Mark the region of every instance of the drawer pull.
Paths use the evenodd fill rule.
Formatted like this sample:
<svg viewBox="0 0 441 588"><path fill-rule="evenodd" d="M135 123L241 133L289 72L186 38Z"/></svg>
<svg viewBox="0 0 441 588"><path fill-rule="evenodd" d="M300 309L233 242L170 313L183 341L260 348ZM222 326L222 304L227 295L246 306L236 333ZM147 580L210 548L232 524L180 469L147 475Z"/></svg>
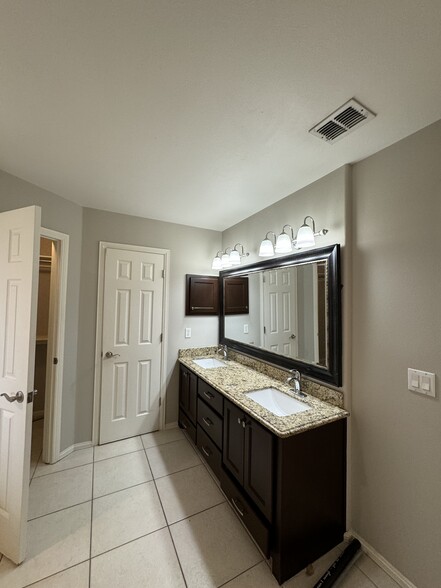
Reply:
<svg viewBox="0 0 441 588"><path fill-rule="evenodd" d="M234 498L232 496L231 501L235 509L239 514L242 518L244 516L244 512L239 506Z"/></svg>
<svg viewBox="0 0 441 588"><path fill-rule="evenodd" d="M207 417L203 417L203 419L202 419L207 426L213 426L214 423Z"/></svg>
<svg viewBox="0 0 441 588"><path fill-rule="evenodd" d="M212 452L208 449L207 451L207 448L205 448L202 444L201 448L203 452L207 457L211 457L212 456Z"/></svg>
<svg viewBox="0 0 441 588"><path fill-rule="evenodd" d="M206 397L211 400L212 399L214 398L214 395L208 391L205 391L203 392Z"/></svg>

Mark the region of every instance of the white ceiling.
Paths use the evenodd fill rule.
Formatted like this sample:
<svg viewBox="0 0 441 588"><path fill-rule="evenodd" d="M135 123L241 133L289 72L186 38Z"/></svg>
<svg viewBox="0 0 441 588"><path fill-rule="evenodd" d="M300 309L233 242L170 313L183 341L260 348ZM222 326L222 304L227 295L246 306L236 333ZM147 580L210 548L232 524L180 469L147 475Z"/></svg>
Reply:
<svg viewBox="0 0 441 588"><path fill-rule="evenodd" d="M361 159L441 118L441 0L75 0L0 0L0 168L85 206L220 230L230 226L343 165ZM307 130L353 96L378 114L375 119L332 146L310 135Z"/></svg>

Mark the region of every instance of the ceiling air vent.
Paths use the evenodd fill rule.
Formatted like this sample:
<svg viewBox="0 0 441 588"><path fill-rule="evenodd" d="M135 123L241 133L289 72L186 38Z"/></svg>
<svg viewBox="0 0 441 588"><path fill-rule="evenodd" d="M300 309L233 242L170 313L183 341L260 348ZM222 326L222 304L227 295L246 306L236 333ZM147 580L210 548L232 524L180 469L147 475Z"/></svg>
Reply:
<svg viewBox="0 0 441 588"><path fill-rule="evenodd" d="M358 128L376 116L375 114L363 106L353 98L346 103L311 129L309 132L329 143L334 143L357 128Z"/></svg>

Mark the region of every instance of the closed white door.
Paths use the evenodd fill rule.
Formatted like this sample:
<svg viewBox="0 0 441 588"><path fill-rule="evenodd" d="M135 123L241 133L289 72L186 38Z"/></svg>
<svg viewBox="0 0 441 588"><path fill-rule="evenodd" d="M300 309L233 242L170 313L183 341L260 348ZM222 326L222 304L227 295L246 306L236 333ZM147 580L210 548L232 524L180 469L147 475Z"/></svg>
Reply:
<svg viewBox="0 0 441 588"><path fill-rule="evenodd" d="M32 429L32 393L27 397L33 386L36 328L36 319L40 225L40 209L35 206L0 214L0 442L0 551L17 564L25 559L30 461L30 452Z"/></svg>
<svg viewBox="0 0 441 588"><path fill-rule="evenodd" d="M263 332L264 347L273 352L289 357L297 357L297 310L296 287L296 268L281 268L279 269L265 271L263 288L264 292Z"/></svg>
<svg viewBox="0 0 441 588"><path fill-rule="evenodd" d="M160 254L119 249L107 248L105 255L103 317L100 434L99 440L101 444L157 430L159 426L161 371L163 345L162 340L164 276L164 256Z"/></svg>

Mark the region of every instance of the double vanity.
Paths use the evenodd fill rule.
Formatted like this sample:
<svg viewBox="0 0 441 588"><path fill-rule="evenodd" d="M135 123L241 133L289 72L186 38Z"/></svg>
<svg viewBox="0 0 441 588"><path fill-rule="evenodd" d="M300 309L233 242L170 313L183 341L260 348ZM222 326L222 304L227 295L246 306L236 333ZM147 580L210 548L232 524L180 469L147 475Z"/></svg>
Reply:
<svg viewBox="0 0 441 588"><path fill-rule="evenodd" d="M183 350L179 355L180 369L179 424L196 446L215 475L237 514L271 563L273 574L281 584L342 541L345 530L346 486L346 411L309 394L302 398L295 394L281 379L272 377L240 362L239 354L233 354L236 361L223 360L207 349L207 357L199 350Z"/></svg>

